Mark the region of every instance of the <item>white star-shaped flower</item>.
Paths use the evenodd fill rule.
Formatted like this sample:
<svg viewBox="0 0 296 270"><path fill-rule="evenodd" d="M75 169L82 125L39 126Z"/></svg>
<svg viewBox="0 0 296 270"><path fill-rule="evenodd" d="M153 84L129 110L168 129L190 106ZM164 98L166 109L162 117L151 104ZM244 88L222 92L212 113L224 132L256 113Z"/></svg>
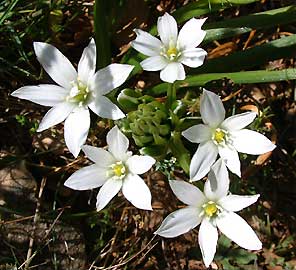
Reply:
<svg viewBox="0 0 296 270"><path fill-rule="evenodd" d="M253 250L258 250L262 248L262 244L252 229L245 220L234 212L238 211L256 202L260 195L244 196L228 194L229 190L229 181L227 169L220 158L212 168L208 176L208 180L205 184L203 192L195 186L184 181L171 180L170 185L175 195L184 203L189 205L172 213L165 218L160 227L155 233L164 237L171 238L185 233L199 225L201 223L198 236L199 245L201 249L204 263L208 267L212 261L215 255L218 238L218 232L217 228L226 236L240 246L246 249Z"/></svg>
<svg viewBox="0 0 296 270"><path fill-rule="evenodd" d="M52 107L46 114L42 120L37 131L42 131L65 120L64 129L64 134L66 145L72 154L77 157L80 151L81 147L85 142L87 137L90 125L90 116L88 108L101 117L115 120L125 117L123 112L104 95L108 93L125 82L134 66L119 64L112 64L96 72L96 49L94 40L91 40L90 44L85 48L78 64L78 73L68 59L56 48L50 44L39 42L34 42L34 49L38 60L49 75L58 85L48 84L43 84L35 86L24 86L13 92L12 95L19 98L29 100L38 104Z"/></svg>
<svg viewBox="0 0 296 270"><path fill-rule="evenodd" d="M178 34L177 22L172 16L166 13L163 16L158 18L157 27L160 38L160 40L148 33L139 29L135 30L137 37L131 44L133 48L145 55L150 56L140 63L143 69L149 71L157 71L161 70L160 75L161 80L171 83L177 80L185 80L185 71L182 64L194 68L198 67L202 65L207 54L207 52L200 48L196 48L202 41L207 33L201 29L201 28L206 19L197 19L193 18L186 22Z"/></svg>
<svg viewBox="0 0 296 270"><path fill-rule="evenodd" d="M151 201L151 194L149 189L142 178L137 174L142 174L148 171L153 165L155 161L151 156L144 156L134 155L128 150L129 142L126 136L115 126L108 132L107 137L108 151L101 148L85 145L81 148L85 153L95 164L86 167L79 170L66 180L64 185L75 190L86 190L96 188L102 186L97 196L97 202L96 206L98 211L104 208L109 202L121 189L124 196L137 208L148 210L152 210Z"/></svg>
<svg viewBox="0 0 296 270"><path fill-rule="evenodd" d="M190 177L191 181L199 180L207 174L217 158L218 153L222 159L223 159L230 171L241 177L240 162L238 152L255 155L262 154L273 150L276 146L268 139L263 135L257 132L250 130L244 128L253 122L256 116L256 112L248 112L232 116L226 119L225 118L225 110L222 102L218 95L206 90L204 90L201 97L200 108L200 113L204 124L195 125L182 132L182 134L185 138L194 143L200 143L191 161L190 168Z"/></svg>

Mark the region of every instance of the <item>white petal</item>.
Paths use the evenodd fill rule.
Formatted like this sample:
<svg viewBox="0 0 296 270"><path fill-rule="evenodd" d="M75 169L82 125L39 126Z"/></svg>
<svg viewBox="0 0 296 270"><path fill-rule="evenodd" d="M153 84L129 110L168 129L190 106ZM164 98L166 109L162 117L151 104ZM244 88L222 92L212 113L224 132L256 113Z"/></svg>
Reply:
<svg viewBox="0 0 296 270"><path fill-rule="evenodd" d="M209 173L208 178L204 186L204 192L206 196L209 200L216 201L224 197L228 194L229 188L229 177L227 169L223 161L224 160L219 159L212 167Z"/></svg>
<svg viewBox="0 0 296 270"><path fill-rule="evenodd" d="M206 125L202 124L197 124L199 125L195 125L182 132L182 135L188 140L194 143L200 143L205 142L210 140L212 135L212 131L210 127Z"/></svg>
<svg viewBox="0 0 296 270"><path fill-rule="evenodd" d="M177 38L178 32L176 20L172 16L167 13L164 14L164 15L158 18L157 26L158 32L160 36L161 40L166 47L169 47L170 43L176 44L177 42Z"/></svg>
<svg viewBox="0 0 296 270"><path fill-rule="evenodd" d="M104 168L108 167L116 162L116 161L112 154L109 152L101 148L96 147L88 145L83 145L82 148L83 151L88 158L97 164L100 168Z"/></svg>
<svg viewBox="0 0 296 270"><path fill-rule="evenodd" d="M125 117L125 114L120 110L118 106L111 102L107 97L103 96L98 96L94 101L89 104L88 105L91 110L100 117L115 120L117 120Z"/></svg>
<svg viewBox="0 0 296 270"><path fill-rule="evenodd" d="M87 84L90 77L95 73L96 65L96 47L94 39L91 39L91 40L88 46L85 48L78 64L78 76L80 80L86 84Z"/></svg>
<svg viewBox="0 0 296 270"><path fill-rule="evenodd" d="M200 111L203 122L211 127L215 128L224 120L225 116L225 110L222 102L219 96L212 92L208 91L204 89L201 97L200 106Z"/></svg>
<svg viewBox="0 0 296 270"><path fill-rule="evenodd" d="M62 102L64 103L60 103L49 110L45 115L40 123L37 131L40 132L50 127L60 123L64 121L75 107L75 105L67 102Z"/></svg>
<svg viewBox="0 0 296 270"><path fill-rule="evenodd" d="M126 163L128 166L129 171L130 171L134 174L142 174L146 172L153 166L156 161L155 159L149 156L144 156L134 155L129 158L128 159Z"/></svg>
<svg viewBox="0 0 296 270"><path fill-rule="evenodd" d="M219 203L220 207L221 205L225 210L229 211L233 211L233 212L242 210L243 209L256 202L258 199L260 195L243 196L237 195L229 195L220 199L218 203Z"/></svg>
<svg viewBox="0 0 296 270"><path fill-rule="evenodd" d="M233 130L239 130L247 126L251 123L252 123L255 118L257 114L254 112L246 112L244 113L243 113L229 117L222 122L221 127L222 128L230 131Z"/></svg>
<svg viewBox="0 0 296 270"><path fill-rule="evenodd" d="M143 54L149 56L155 56L160 54L160 52L162 45L161 41L150 34L146 32L139 29L136 29L134 30L137 35L136 39L135 40L131 42L131 46L138 51Z"/></svg>
<svg viewBox="0 0 296 270"><path fill-rule="evenodd" d="M218 232L216 227L206 218L204 219L203 219L200 227L198 237L199 245L201 249L203 260L206 267L209 267L214 258L215 252L216 254L216 249L218 238Z"/></svg>
<svg viewBox="0 0 296 270"><path fill-rule="evenodd" d="M206 35L206 31L202 30L201 29L202 25L203 25L207 18L202 19L198 19L192 18L184 24L179 33L178 40L179 47L183 50L187 48L193 48L198 46L202 41Z"/></svg>
<svg viewBox="0 0 296 270"><path fill-rule="evenodd" d="M175 62L171 62L160 72L160 76L161 80L167 82L172 83L176 81L177 80L184 80L186 76L185 75L185 71L183 65L180 63Z"/></svg>
<svg viewBox="0 0 296 270"><path fill-rule="evenodd" d="M241 166L238 153L234 147L229 147L226 145L227 146L219 147L219 154L221 158L222 158L229 170L240 177L241 177L241 170L240 168Z"/></svg>
<svg viewBox="0 0 296 270"><path fill-rule="evenodd" d="M245 220L235 213L231 212L223 212L216 220L217 226L222 233L238 245L246 249L254 250L258 250L262 248L262 244L253 230L247 223Z"/></svg>
<svg viewBox="0 0 296 270"><path fill-rule="evenodd" d="M237 151L243 153L255 155L266 153L273 150L276 147L268 138L261 134L251 130L243 129L238 131L232 132L233 138L233 144Z"/></svg>
<svg viewBox="0 0 296 270"><path fill-rule="evenodd" d="M199 207L204 204L206 199L202 191L201 191L195 186L184 181L172 180L170 180L169 183L172 190L179 200L188 205L196 207Z"/></svg>
<svg viewBox="0 0 296 270"><path fill-rule="evenodd" d="M99 191L97 198L96 206L97 210L98 211L102 210L111 200L120 190L122 186L122 181L118 179L112 178L110 178L105 182Z"/></svg>
<svg viewBox="0 0 296 270"><path fill-rule="evenodd" d="M142 178L137 175L128 174L124 180L123 181L122 192L126 199L132 203L135 207L146 210L152 210L151 201L151 195L150 191L148 187Z"/></svg>
<svg viewBox="0 0 296 270"><path fill-rule="evenodd" d="M77 171L68 178L64 184L66 186L72 189L77 190L87 190L96 188L101 186L106 182L107 178L107 174L106 170L99 167L95 164L88 166L81 169Z"/></svg>
<svg viewBox="0 0 296 270"><path fill-rule="evenodd" d="M217 158L218 150L217 146L211 141L207 141L209 142L201 143L199 146L197 150L192 158L190 165L190 177L191 181L195 181L199 180L205 176L210 170L210 168L213 164Z"/></svg>
<svg viewBox="0 0 296 270"><path fill-rule="evenodd" d="M34 42L34 49L38 60L45 70L53 80L61 86L67 89L71 89L71 82L77 80L77 73L73 66L70 62L58 49L51 45L46 43L38 42Z"/></svg>
<svg viewBox="0 0 296 270"><path fill-rule="evenodd" d="M204 63L204 60L207 55L207 52L204 50L200 48L191 48L193 49L188 49L184 51L182 51L182 56L181 54L180 61L185 65L194 68L196 68L200 66Z"/></svg>
<svg viewBox="0 0 296 270"><path fill-rule="evenodd" d="M121 132L117 126L114 126L108 133L106 138L108 146L108 149L118 161L125 161L128 147L129 145L129 141L127 137Z"/></svg>
<svg viewBox="0 0 296 270"><path fill-rule="evenodd" d="M123 84L126 80L134 67L135 66L124 64L111 64L106 67L97 71L91 79L90 83L90 87L93 92L98 95L104 95Z"/></svg>
<svg viewBox="0 0 296 270"><path fill-rule="evenodd" d="M164 69L168 64L167 60L162 56L151 56L153 57L149 57L140 63L141 67L142 65L143 70L152 71L156 71Z"/></svg>
<svg viewBox="0 0 296 270"><path fill-rule="evenodd" d="M165 218L162 223L158 229L158 230L154 233L164 237L169 238L175 237L185 233L196 227L201 222L201 218L199 216L200 212L197 208L193 207L185 207L187 208L180 209L172 213Z"/></svg>
<svg viewBox="0 0 296 270"><path fill-rule="evenodd" d="M81 147L85 142L86 141L89 130L90 124L90 119L89 110L84 108L75 111L69 114L69 115L65 121L64 128L64 132L65 142L69 150L74 156L75 157L77 157L81 149Z"/></svg>
<svg viewBox="0 0 296 270"><path fill-rule="evenodd" d="M27 100L29 100L35 103L46 106L54 106L61 102L65 101L66 97L67 96L69 91L62 87L56 85L46 84L40 84L42 85L32 86L25 86L18 89L11 94L12 96Z"/></svg>

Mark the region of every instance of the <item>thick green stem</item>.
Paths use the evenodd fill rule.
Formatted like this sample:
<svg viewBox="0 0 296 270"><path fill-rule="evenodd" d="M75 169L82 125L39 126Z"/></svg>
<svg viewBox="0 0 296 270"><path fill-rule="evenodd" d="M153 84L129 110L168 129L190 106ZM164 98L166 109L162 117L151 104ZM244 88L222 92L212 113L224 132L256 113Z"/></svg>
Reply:
<svg viewBox="0 0 296 270"><path fill-rule="evenodd" d="M110 64L111 60L110 40L109 31L109 22L108 24L109 17L108 10L109 10L107 1L105 0L95 0L94 15L94 26L96 46L97 51L96 68L97 70L102 68Z"/></svg>
<svg viewBox="0 0 296 270"><path fill-rule="evenodd" d="M172 109L172 106L173 104L176 100L176 88L174 83L168 83L167 92L166 108L168 111Z"/></svg>

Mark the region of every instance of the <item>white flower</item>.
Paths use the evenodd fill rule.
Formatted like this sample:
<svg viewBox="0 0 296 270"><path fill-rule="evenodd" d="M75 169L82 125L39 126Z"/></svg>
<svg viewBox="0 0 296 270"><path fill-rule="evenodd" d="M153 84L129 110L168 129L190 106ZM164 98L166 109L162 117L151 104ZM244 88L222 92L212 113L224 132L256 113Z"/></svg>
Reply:
<svg viewBox="0 0 296 270"><path fill-rule="evenodd" d="M209 178L204 187L204 193L195 186L184 181L171 180L170 185L175 195L184 203L189 205L172 213L165 218L160 227L155 233L164 237L172 238L185 233L194 228L201 223L198 237L199 243L202 253L204 263L208 267L212 261L215 255L218 237L218 233L217 228L226 236L240 246L246 249L257 250L262 248L262 244L252 229L247 222L234 212L238 211L256 202L260 195L244 196L228 194L229 184L228 171L220 158L210 172L208 178Z"/></svg>
<svg viewBox="0 0 296 270"><path fill-rule="evenodd" d="M137 35L136 39L131 43L132 47L145 55L150 56L140 63L143 69L149 71L157 71L161 70L160 75L161 80L171 83L177 80L185 80L185 71L182 64L194 68L201 66L207 54L207 52L200 48L196 48L203 40L206 34L201 28L206 19L197 19L193 18L186 22L178 34L177 24L175 19L166 12L163 16L158 18L157 27L161 40L157 39L147 32L137 29L135 31Z"/></svg>
<svg viewBox="0 0 296 270"><path fill-rule="evenodd" d="M52 45L40 42L34 42L34 49L38 60L49 75L59 85L47 84L43 84L36 86L25 86L20 88L12 93L13 96L31 101L46 106L53 107L46 113L39 126L38 131L40 132L65 120L64 131L65 141L67 146L72 154L77 157L80 151L81 147L85 142L87 137L90 125L90 117L88 107L95 113L101 117L108 118L116 120L125 116L123 112L104 95L124 83L134 66L118 64L112 64L96 72L95 73L96 61L96 47L93 39L90 43L84 50L78 65L78 73L74 68L68 59L56 48Z"/></svg>
<svg viewBox="0 0 296 270"><path fill-rule="evenodd" d="M123 195L137 208L148 210L152 210L151 201L151 194L149 189L143 180L138 174L142 174L148 171L156 161L151 156L142 156L134 155L128 150L129 142L126 136L115 126L108 132L107 137L108 151L100 148L85 145L81 148L85 153L95 164L86 167L79 170L66 180L64 185L75 190L86 190L96 188L102 186L97 196L97 202L96 206L98 211L104 208L109 202L120 190L122 188Z"/></svg>
<svg viewBox="0 0 296 270"><path fill-rule="evenodd" d="M198 180L205 176L209 171L216 159L218 154L223 159L230 171L241 177L240 162L238 152L255 155L262 154L273 150L276 146L263 135L257 132L250 130L244 128L254 121L255 116L256 118L256 113L252 112L248 112L232 116L226 119L225 118L225 110L221 100L218 95L206 90L204 90L201 97L200 108L201 116L204 124L195 125L182 132L182 134L185 138L194 143L200 143L191 161L190 168L190 179L194 181Z"/></svg>

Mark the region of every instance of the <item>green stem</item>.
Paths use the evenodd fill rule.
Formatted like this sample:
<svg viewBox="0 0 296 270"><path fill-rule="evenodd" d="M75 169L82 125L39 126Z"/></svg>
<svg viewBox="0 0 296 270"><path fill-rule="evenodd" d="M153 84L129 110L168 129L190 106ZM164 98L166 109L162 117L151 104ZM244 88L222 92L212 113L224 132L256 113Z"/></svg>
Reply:
<svg viewBox="0 0 296 270"><path fill-rule="evenodd" d="M166 108L168 111L172 109L172 106L173 104L176 100L176 88L174 83L168 83L167 92Z"/></svg>

